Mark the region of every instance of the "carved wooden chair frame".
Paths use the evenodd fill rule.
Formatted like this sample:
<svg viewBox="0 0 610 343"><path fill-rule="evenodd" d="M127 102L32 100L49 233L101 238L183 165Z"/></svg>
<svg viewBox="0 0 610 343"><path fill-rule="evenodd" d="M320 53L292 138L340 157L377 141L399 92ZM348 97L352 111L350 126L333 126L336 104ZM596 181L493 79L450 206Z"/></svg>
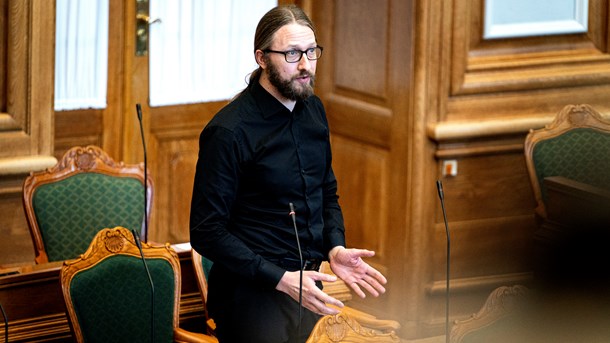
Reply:
<svg viewBox="0 0 610 343"><path fill-rule="evenodd" d="M529 294L529 289L522 285L514 285L512 286L502 286L495 289L491 292L482 308L478 312L463 320L456 320L451 328L449 342L452 343L457 343L461 342L467 334L484 328L503 318L525 305L526 300Z"/></svg>
<svg viewBox="0 0 610 343"><path fill-rule="evenodd" d="M98 173L118 177L135 178L144 184L144 163L128 165L122 162L115 162L107 153L97 146L90 145L85 147L76 146L68 150L56 165L43 171L33 172L25 179L23 189L23 204L35 251L35 262L39 264L49 262L42 235L33 206L34 193L39 186L59 181L80 173ZM153 184L149 173L147 179L147 194L146 213L149 220L153 193ZM141 240L147 241L147 232L142 227Z"/></svg>
<svg viewBox="0 0 610 343"><path fill-rule="evenodd" d="M536 170L533 159L534 148L539 142L559 136L571 130L579 128L589 128L601 131L610 134L610 121L603 118L601 114L588 105L582 104L580 105L570 105L566 106L560 111L552 122L543 128L536 130L531 130L526 137L524 146L526 163L529 176L532 187L537 204L536 213L543 218L546 218L546 210L542 194L540 181L537 177Z"/></svg>
<svg viewBox="0 0 610 343"><path fill-rule="evenodd" d="M369 342L401 342L396 333L400 328L400 324L392 320L382 320L347 307L345 307L339 314L323 316L314 327L306 343L323 343L346 342L362 343Z"/></svg>
<svg viewBox="0 0 610 343"><path fill-rule="evenodd" d="M129 229L121 227L103 229L97 233L87 251L78 258L64 261L60 274L60 281L70 323L77 342L83 342L83 334L71 298L71 282L78 273L93 267L107 258L118 255L126 255L141 258L140 252ZM215 338L206 335L190 332L179 328L179 314L181 287L181 275L179 258L177 254L171 247L169 243L154 246L142 241L142 250L146 259L163 259L171 265L174 276L174 301L172 314L174 331L174 342L218 342Z"/></svg>

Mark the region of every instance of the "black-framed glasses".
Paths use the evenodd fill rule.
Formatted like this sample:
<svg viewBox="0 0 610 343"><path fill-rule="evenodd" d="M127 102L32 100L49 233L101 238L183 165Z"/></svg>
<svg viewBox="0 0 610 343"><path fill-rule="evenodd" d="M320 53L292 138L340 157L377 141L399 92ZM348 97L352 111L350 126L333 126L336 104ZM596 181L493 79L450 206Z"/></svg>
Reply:
<svg viewBox="0 0 610 343"><path fill-rule="evenodd" d="M299 62L302 58L304 53L308 60L316 60L320 58L322 54L323 48L324 47L319 46L311 48L306 50L302 51L294 49L286 51L278 51L267 49L263 50L263 52L268 53L273 53L284 54L286 62L290 63L294 63Z"/></svg>

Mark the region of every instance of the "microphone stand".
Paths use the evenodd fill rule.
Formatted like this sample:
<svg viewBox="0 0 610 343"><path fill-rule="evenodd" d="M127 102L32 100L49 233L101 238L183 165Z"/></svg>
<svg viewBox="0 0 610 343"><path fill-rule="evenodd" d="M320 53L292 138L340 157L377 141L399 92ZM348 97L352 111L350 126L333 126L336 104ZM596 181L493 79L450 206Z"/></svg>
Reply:
<svg viewBox="0 0 610 343"><path fill-rule="evenodd" d="M151 342L155 343L154 342L154 335L155 331L154 324L154 286L152 278L146 261L144 256L140 239L136 231L132 229L131 231L134 238L135 243L138 248L149 282L151 291Z"/></svg>
<svg viewBox="0 0 610 343"><path fill-rule="evenodd" d="M296 221L296 215L293 203L289 203L290 211L289 215L291 216L293 223L297 245L299 256L300 265L299 272L299 315L298 332L297 336L300 336L301 331L302 311L302 296L303 274L303 267L304 269L302 254Z"/></svg>
<svg viewBox="0 0 610 343"><path fill-rule="evenodd" d="M141 106L138 102L136 108L137 115L139 122L142 141L143 146L144 162L144 237L147 238L148 234L148 224L147 207L148 203L147 186L148 188L147 181L147 152L144 133Z"/></svg>
<svg viewBox="0 0 610 343"><path fill-rule="evenodd" d="M437 180L436 182L439 198L440 199L443 216L447 239L446 256L446 292L445 296L446 300L445 326L446 343L450 342L449 341L449 301L450 295L449 291L450 281L450 237L448 224L445 207L444 198L444 194L441 180Z"/></svg>

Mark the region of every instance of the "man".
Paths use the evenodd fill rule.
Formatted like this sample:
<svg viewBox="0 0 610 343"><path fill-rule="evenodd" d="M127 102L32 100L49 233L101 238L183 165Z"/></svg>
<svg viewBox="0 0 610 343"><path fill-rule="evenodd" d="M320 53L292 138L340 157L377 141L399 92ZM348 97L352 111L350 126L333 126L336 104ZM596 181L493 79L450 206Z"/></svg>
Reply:
<svg viewBox="0 0 610 343"><path fill-rule="evenodd" d="M375 255L373 251L345 248L343 219L337 196L337 183L332 170L328 123L320 99L312 94L317 61L323 51L316 41L313 25L308 17L296 6L275 7L264 15L256 29L254 51L259 68L252 73L248 87L214 117L201 133L199 158L197 163L190 219L192 247L214 263L209 276L208 309L217 326L216 334L221 342L304 342L321 315L336 314L343 303L321 291L321 281L334 282L336 277L318 272L319 264L327 259L334 273L343 280L361 297L365 296L363 289L375 296L384 292L385 277L361 259ZM300 254L303 260L302 293L301 289ZM295 210L296 225L289 214L293 206Z"/></svg>

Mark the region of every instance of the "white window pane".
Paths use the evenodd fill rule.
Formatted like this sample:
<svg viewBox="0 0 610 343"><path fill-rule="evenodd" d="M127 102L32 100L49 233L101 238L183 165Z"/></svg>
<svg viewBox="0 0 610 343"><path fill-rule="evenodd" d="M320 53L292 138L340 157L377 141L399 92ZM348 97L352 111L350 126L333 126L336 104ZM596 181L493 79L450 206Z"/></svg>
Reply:
<svg viewBox="0 0 610 343"><path fill-rule="evenodd" d="M150 17L162 21L150 26L149 60L150 72L150 106L156 106L193 103L230 99L245 87L247 77L257 66L254 59L253 47L254 33L259 20L269 10L277 5L277 0L180 0L150 0Z"/></svg>
<svg viewBox="0 0 610 343"><path fill-rule="evenodd" d="M65 110L106 107L107 72L108 32L108 0L56 0L56 7L55 92L55 110Z"/></svg>

